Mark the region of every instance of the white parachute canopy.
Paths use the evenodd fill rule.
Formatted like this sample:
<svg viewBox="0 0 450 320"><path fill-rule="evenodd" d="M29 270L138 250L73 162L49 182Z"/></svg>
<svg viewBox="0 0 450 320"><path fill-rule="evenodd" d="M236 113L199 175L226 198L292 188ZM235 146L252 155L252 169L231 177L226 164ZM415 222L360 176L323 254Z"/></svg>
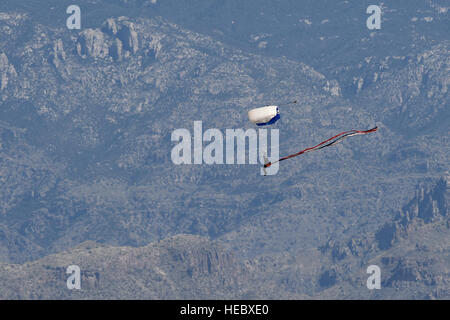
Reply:
<svg viewBox="0 0 450 320"><path fill-rule="evenodd" d="M269 105L263 107L255 108L248 111L248 117L251 122L259 126L270 125L274 123L280 119L279 109L278 105ZM284 106L298 103L296 100L289 102L281 104Z"/></svg>
<svg viewBox="0 0 450 320"><path fill-rule="evenodd" d="M275 123L276 121L280 119L279 110L278 106L274 105L270 105L272 106L267 106L251 109L253 110L248 111L248 117L251 122L259 126L268 125Z"/></svg>

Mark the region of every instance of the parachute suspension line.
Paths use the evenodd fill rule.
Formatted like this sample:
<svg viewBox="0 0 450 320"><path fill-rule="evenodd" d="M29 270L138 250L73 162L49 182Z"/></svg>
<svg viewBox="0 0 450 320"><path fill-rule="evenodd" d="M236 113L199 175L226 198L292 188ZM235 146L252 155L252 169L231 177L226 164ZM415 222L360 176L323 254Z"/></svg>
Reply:
<svg viewBox="0 0 450 320"><path fill-rule="evenodd" d="M297 104L299 102L296 100L292 100L294 101L290 101L277 105L280 106L285 106L293 104Z"/></svg>
<svg viewBox="0 0 450 320"><path fill-rule="evenodd" d="M377 131L379 129L376 127L365 131L355 130L348 131L340 133L314 146L303 150L294 154L288 155L290 156L283 157L276 161L272 162L267 162L263 165L265 169L275 163L289 159L300 155L305 153L319 150L323 148L331 146L340 142L344 139L351 136L357 135L361 135Z"/></svg>

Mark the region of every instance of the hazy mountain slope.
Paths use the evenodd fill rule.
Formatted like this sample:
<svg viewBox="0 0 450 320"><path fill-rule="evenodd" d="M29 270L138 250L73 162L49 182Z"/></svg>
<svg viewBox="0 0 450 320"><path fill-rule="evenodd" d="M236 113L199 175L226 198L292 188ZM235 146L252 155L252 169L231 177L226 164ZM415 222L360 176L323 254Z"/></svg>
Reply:
<svg viewBox="0 0 450 320"><path fill-rule="evenodd" d="M279 288L277 292L284 292L293 297L303 294L311 298L330 299L444 299L450 298L449 231L450 226L449 209L450 189L447 182L441 178L431 187L418 189L415 197L408 202L396 215L396 219L372 232L368 232L342 241L332 234L324 245L290 254L285 252L274 255L264 255L250 262L252 273L261 277L257 283L275 282ZM366 271L370 265L378 265L381 270L381 290L367 290L366 283L369 276Z"/></svg>
<svg viewBox="0 0 450 320"><path fill-rule="evenodd" d="M221 291L212 284L217 276L205 275L203 288L193 292L187 287L172 291L168 281L160 288L150 280L141 280L155 290L140 289L139 297L207 297L218 290L217 297L279 297L367 297L365 263L372 259L389 270L388 292L370 293L379 298L398 297L395 293L402 283L397 274L417 274L428 283L417 282L404 292L405 297L447 298L448 279L446 238L447 216L438 221L407 224L408 231L399 226L398 212L415 197L417 185L432 189L439 179L448 175L449 151L449 70L448 9L442 1L395 2L384 5L383 28L372 32L365 27L367 2L249 1L239 4L228 1L79 1L83 14L83 30L67 30L65 24L67 1L4 1L0 3L0 222L0 262L25 264L17 279L23 279L35 267L42 271L43 256L68 250L90 239L116 249L99 248L89 259L93 265L118 257L121 245L127 251L179 234L191 234L219 241L222 252L231 252L237 263L252 271L252 276L244 275L239 291ZM286 155L301 150L345 130L379 127L379 131L366 136L349 138L337 146L283 162L276 176L261 177L259 165L174 165L170 159L172 130L179 128L193 129L193 121L202 120L204 129L252 128L246 114L249 108L298 99L298 105L281 108L281 120L272 127L280 130L280 155ZM91 297L113 297L120 290L111 283L108 291L93 292ZM35 286L21 291L20 297L39 297ZM124 288L122 297L132 297L132 282ZM193 284L178 277L175 270L170 281ZM378 247L379 235L393 247ZM353 242L364 244L350 254ZM2 273L5 282L15 266ZM58 290L54 297L66 297L67 293ZM146 275L136 271L133 277L145 279ZM175 248L183 242L167 240ZM429 249L420 248L420 236ZM9 288L4 297L16 297ZM347 253L341 261L332 255L341 256L342 251ZM256 285L267 281L264 291ZM432 200L424 208L435 208ZM188 250L194 258L202 254ZM388 239L392 233L400 238Z"/></svg>
<svg viewBox="0 0 450 320"><path fill-rule="evenodd" d="M231 251L226 250L220 242L212 242L205 238L187 235L180 235L137 248L127 247L111 247L87 242L73 249L20 265L0 264L0 296L4 299L58 299L62 298L89 299L230 299L243 298L248 299L313 298L328 299L332 298L361 299L446 299L450 298L449 242L449 189L446 180L439 180L432 189L419 189L416 197L403 207L397 218L374 233L357 238L351 238L345 243L336 240L332 236L325 245L315 249L302 250L294 254L280 253L239 262ZM81 290L67 290L66 285L67 275L64 270L73 263L81 268ZM368 290L366 286L367 275L366 268L374 264L381 267L382 290Z"/></svg>
<svg viewBox="0 0 450 320"><path fill-rule="evenodd" d="M216 298L233 298L245 289L246 268L233 257L232 253L224 251L219 247L204 238L186 235L182 235L140 248L122 247L104 247L94 243L85 243L74 249L21 265L12 265L0 264L0 298L5 299L168 299L209 299L213 291ZM70 265L78 265L81 270L81 290L68 290L66 283L68 276L65 269Z"/></svg>
<svg viewBox="0 0 450 320"><path fill-rule="evenodd" d="M49 167L62 169L57 179L46 178L46 188L53 192L26 192L24 184L17 184L16 198L4 197L11 203L4 207L4 217L12 227L48 248L62 248L90 239L119 244L142 244L174 233L187 232L216 235L229 230L247 214L249 206L241 201L229 201L230 194L224 188L219 176L241 180L241 170L259 175L259 168L253 166L239 169L221 166L213 168L174 167L169 158L171 146L170 135L175 128L191 127L194 120L202 120L207 127L232 128L245 124L245 108L261 101L285 99L289 92L301 93L302 98L299 108L322 105L337 99L330 90L326 78L307 66L282 59L265 58L246 54L196 34L182 30L160 19L132 22L125 18L107 20L97 29L87 29L74 36L64 29L54 30L41 25L35 26L35 35L4 62L21 61L19 70L3 89L2 119L6 119L11 132L18 132L18 143L5 145L4 153L17 155L16 146L32 146L56 162ZM198 208L193 191L200 190L206 181L215 187L218 195L206 211ZM223 206L228 212L217 214L222 209L215 204L221 193L224 197ZM41 228L30 232L29 219ZM8 24L16 15L5 16ZM31 213L28 208L30 201L35 206ZM183 194L190 195L186 211L186 198ZM65 132L57 136L53 132Z"/></svg>

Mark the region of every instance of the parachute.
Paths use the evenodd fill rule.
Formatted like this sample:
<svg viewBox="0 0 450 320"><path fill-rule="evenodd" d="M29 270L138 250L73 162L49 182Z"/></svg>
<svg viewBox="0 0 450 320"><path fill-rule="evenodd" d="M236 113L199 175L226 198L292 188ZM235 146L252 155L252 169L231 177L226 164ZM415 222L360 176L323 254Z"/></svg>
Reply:
<svg viewBox="0 0 450 320"><path fill-rule="evenodd" d="M248 112L248 117L250 121L258 126L270 125L274 123L280 119L279 109L278 106L272 105L274 106L267 106L253 109Z"/></svg>
<svg viewBox="0 0 450 320"><path fill-rule="evenodd" d="M377 125L373 128L365 131L359 130L353 130L342 132L312 147L307 148L298 152L281 158L271 163L265 155L264 160L265 163L263 169L266 174L266 168L270 167L272 164L286 160L300 155L305 153L319 150L339 143L344 139L351 136L367 134L378 130ZM274 123L280 119L279 107L275 105L266 106L252 109L253 110L248 111L248 117L250 121L258 126L270 125ZM298 102L295 100L291 102L284 103L284 105L295 104Z"/></svg>
<svg viewBox="0 0 450 320"><path fill-rule="evenodd" d="M276 161L272 162L265 160L264 169L269 167L273 164L279 162L298 156L305 153L319 150L336 144L340 142L344 139L351 136L367 134L379 130L375 127L365 131L356 130L352 130L340 133L314 146L303 150L293 154L283 157Z"/></svg>
<svg viewBox="0 0 450 320"><path fill-rule="evenodd" d="M248 113L248 117L250 121L258 126L264 126L273 124L280 119L279 106L275 105L266 106L252 109ZM291 102L286 103L284 105L297 103L297 101L295 100Z"/></svg>

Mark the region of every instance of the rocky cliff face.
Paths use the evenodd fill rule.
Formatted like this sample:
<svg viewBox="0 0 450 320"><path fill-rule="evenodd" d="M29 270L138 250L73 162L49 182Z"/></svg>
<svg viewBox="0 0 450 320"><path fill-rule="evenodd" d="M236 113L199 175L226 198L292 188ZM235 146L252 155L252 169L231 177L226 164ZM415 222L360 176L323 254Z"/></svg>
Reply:
<svg viewBox="0 0 450 320"><path fill-rule="evenodd" d="M409 201L397 214L393 221L384 225L374 233L369 233L363 238L349 240L347 244L331 239L323 246L319 248L322 253L329 256L335 264L335 269L323 273L318 279L321 286L327 288L335 284L339 286L353 278L347 275L352 272L361 273L360 280L363 284L365 270L360 270L361 266L376 264L382 269L382 286L388 290L403 290L406 297L422 299L441 299L449 296L450 270L448 264L449 225L448 204L450 197L447 178L441 178L431 186L425 187L419 187L414 198Z"/></svg>
<svg viewBox="0 0 450 320"><path fill-rule="evenodd" d="M8 81L12 78L16 77L17 75L16 71L14 67L14 66L9 63L8 58L5 53L1 53L0 56L0 91L2 91L6 89L8 85Z"/></svg>
<svg viewBox="0 0 450 320"><path fill-rule="evenodd" d="M415 230L427 224L435 222L448 221L448 217L449 209L448 205L449 193L449 187L445 179L441 179L431 188L420 188L416 193L415 197L406 205L400 210L393 222L386 224L374 235L380 249L389 249L395 241L404 238L408 238L408 232Z"/></svg>
<svg viewBox="0 0 450 320"><path fill-rule="evenodd" d="M116 20L112 18L106 20L102 27L97 29L88 29L84 30L79 34L76 47L77 49L77 54L84 59L88 57L94 58L111 58L119 61L137 52L139 48L137 32L135 31L134 24L122 17Z"/></svg>

